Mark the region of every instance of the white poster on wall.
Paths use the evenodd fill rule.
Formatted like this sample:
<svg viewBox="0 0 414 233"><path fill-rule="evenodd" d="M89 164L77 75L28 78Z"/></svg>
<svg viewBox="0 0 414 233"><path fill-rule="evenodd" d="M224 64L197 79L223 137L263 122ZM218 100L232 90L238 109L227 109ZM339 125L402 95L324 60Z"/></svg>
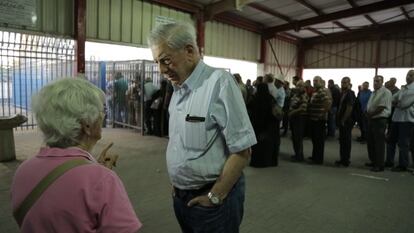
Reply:
<svg viewBox="0 0 414 233"><path fill-rule="evenodd" d="M36 0L0 0L0 24L8 24L20 26L27 26L31 27L35 26L37 20L36 9Z"/></svg>

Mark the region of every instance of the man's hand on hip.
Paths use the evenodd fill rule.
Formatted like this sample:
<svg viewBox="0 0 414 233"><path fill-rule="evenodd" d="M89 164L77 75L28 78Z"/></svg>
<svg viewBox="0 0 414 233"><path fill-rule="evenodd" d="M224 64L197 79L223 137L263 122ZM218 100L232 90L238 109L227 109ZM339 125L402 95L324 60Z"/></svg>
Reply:
<svg viewBox="0 0 414 233"><path fill-rule="evenodd" d="M199 205L203 206L204 207L212 207L214 206L209 199L207 195L201 195L203 196L198 196L189 201L187 205L190 207L192 206Z"/></svg>

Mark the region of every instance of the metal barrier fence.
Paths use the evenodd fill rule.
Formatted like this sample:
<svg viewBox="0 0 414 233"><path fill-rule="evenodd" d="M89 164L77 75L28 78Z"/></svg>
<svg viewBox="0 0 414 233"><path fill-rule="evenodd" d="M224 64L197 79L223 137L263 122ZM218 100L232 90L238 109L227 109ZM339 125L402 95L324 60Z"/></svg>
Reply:
<svg viewBox="0 0 414 233"><path fill-rule="evenodd" d="M145 80L151 80L155 86L160 87L161 77L158 71L156 64L150 61L138 60L134 60L132 61L119 61L99 62L100 78L100 82L106 94L107 120L107 126L118 127L128 127L137 129L144 133L144 94L143 89Z"/></svg>
<svg viewBox="0 0 414 233"><path fill-rule="evenodd" d="M0 31L0 116L11 116L17 114L25 115L29 120L18 129L27 129L36 127L36 122L31 110L31 96L51 81L61 78L74 76L75 70L75 42L71 39L59 38L40 35L33 35L14 32ZM85 75L88 80L103 90L106 94L107 119L108 127L129 127L144 131L144 98L143 92L144 80L150 79L156 87L160 88L161 77L158 71L158 67L151 61L136 60L132 61L97 61L93 59L85 63Z"/></svg>
<svg viewBox="0 0 414 233"><path fill-rule="evenodd" d="M74 46L75 44L73 40L69 39L52 37L40 35L32 35L13 32L0 31L0 116L9 116L17 114L21 114L28 117L28 121L19 128L24 129L33 128L36 124L35 120L30 110L31 102L31 96L50 81L60 78L69 76L73 76L75 67L74 58L75 50Z"/></svg>

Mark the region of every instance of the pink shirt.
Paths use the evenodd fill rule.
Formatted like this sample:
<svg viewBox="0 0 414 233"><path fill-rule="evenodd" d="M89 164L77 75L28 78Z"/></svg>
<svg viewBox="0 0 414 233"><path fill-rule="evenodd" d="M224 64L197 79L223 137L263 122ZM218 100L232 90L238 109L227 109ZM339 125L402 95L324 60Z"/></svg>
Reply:
<svg viewBox="0 0 414 233"><path fill-rule="evenodd" d="M11 194L13 210L17 208L42 178L57 166L68 160L76 158L84 158L93 161L93 163L76 167L66 172L49 186L28 212L21 226L21 232L113 232L122 233L136 232L143 226L134 211L121 180L114 172L101 165L97 164L96 160L87 152L79 148L72 147L67 149L57 148L41 148L37 156L22 163L18 168L13 179Z"/></svg>

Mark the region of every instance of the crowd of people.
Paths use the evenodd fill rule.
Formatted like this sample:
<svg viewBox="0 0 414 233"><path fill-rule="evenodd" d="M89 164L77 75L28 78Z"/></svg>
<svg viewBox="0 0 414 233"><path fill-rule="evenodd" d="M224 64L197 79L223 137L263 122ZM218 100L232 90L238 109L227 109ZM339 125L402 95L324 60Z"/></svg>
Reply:
<svg viewBox="0 0 414 233"><path fill-rule="evenodd" d="M386 167L390 167L392 171L407 171L409 166L409 154L411 149L412 159L414 161L414 141L413 137L414 125L414 70L409 70L406 76L406 83L400 90L396 85L396 78L391 78L384 84L384 77L380 75L375 76L372 81L374 90L370 90L368 81L363 82L356 96L352 89L351 78L343 76L340 86L336 85L333 80L329 80L326 88L324 80L319 76L313 77L313 87L309 80L305 82L298 76L293 77L293 88L289 88L289 82L283 80L282 76L275 77L270 74L257 77L252 86L249 79L245 85L239 81L238 74L234 76L242 92L246 92L245 100L251 122L255 131L258 143L252 147L252 157L250 165L256 167L277 166L280 142L280 137L286 134L289 122L294 153L290 160L294 162L306 161L303 151L303 137L310 137L313 145L312 153L307 162L313 164L324 164L324 148L325 140L330 137L335 138L336 132L339 131L339 159L334 162L336 166L347 167L351 164L352 131L357 125L361 133L356 140L367 145L368 162L364 165L371 168L372 172L382 172ZM283 116L274 113L276 108L282 108ZM396 164L395 155L397 145L399 149L399 158ZM281 128L283 133L279 134Z"/></svg>
<svg viewBox="0 0 414 233"><path fill-rule="evenodd" d="M304 161L303 136L309 134L312 139L313 148L309 163L323 165L326 134L333 136L339 128L340 157L335 165L347 167L351 160L351 131L356 121L367 121L364 136L367 143L370 162L366 164L376 172L383 171L385 166L393 166L396 147L400 149L398 166L393 167L393 171L406 171L408 166L408 150L414 125L414 69L408 72L405 86L396 91L391 80L383 87L384 78L376 75L373 80L374 88L369 97L361 91L356 97L351 88L351 79L347 77L342 78L340 91L330 80L328 89L320 76L313 77L313 85L293 76L293 88L289 91L289 85L282 76L266 75L244 85L240 76L206 65L201 58L197 45L194 27L180 23L158 24L149 35L149 44L161 74L170 81L173 86L169 103L169 140L166 152L166 163L171 186L171 200L176 218L183 232L237 233L243 218L245 193L245 179L243 171L248 164L259 167L277 166L280 143L280 125L284 126L282 136L290 123L294 154L291 161L298 162ZM120 178L111 170L119 156L109 153L110 143L97 159L90 153L102 136L101 128L105 117L105 93L83 78L65 78L43 87L35 97L33 103L33 111L40 129L43 134L45 146L33 157L23 162L16 171L11 188L13 214L22 232L137 232L143 226L133 208ZM154 88L150 80L143 85L146 109L160 109L168 92L167 83L162 83L160 89ZM129 88L122 75L117 74L113 83L113 98L127 103L125 98L134 92L133 87ZM114 101L115 118L126 122L126 105L118 105ZM387 155L385 160L385 145L387 145ZM358 111L355 106L363 106Z"/></svg>
<svg viewBox="0 0 414 233"><path fill-rule="evenodd" d="M109 74L105 92L106 96L106 109L107 115L104 123L108 122L114 126L126 124L133 126L139 126L141 118L141 107L143 110L143 120L144 118L143 130L145 135L152 135L162 137L168 135L168 110L169 102L171 98L173 90L171 83L164 79L161 80L159 86L155 85L152 78L145 78L143 88L141 88L140 80L142 79L137 74L133 79L127 80L121 72L116 72L114 80L112 80L112 75ZM143 98L143 106L141 106L141 98Z"/></svg>

